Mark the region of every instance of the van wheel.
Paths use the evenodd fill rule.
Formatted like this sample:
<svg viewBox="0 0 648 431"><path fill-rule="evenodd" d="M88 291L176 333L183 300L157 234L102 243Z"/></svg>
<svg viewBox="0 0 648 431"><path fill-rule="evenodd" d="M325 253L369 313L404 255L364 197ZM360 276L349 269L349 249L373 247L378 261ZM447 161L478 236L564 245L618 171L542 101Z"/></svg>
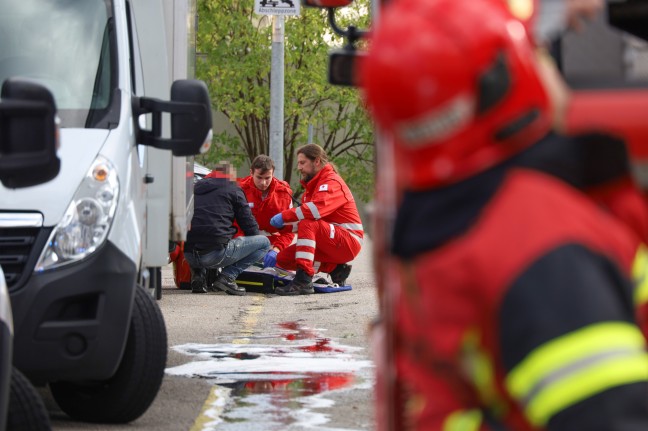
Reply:
<svg viewBox="0 0 648 431"><path fill-rule="evenodd" d="M28 379L17 369L13 366L11 374L11 381L9 401L9 408L7 418L6 431L47 431L51 430L51 426L49 416L44 404L39 394Z"/></svg>
<svg viewBox="0 0 648 431"><path fill-rule="evenodd" d="M128 423L143 415L155 398L163 380L167 354L167 338L166 329L162 314L156 302L144 288L136 287L136 291L130 329L123 357L115 375L104 381L78 382L56 382L50 383L51 392L59 407L72 418L86 422L107 423Z"/></svg>

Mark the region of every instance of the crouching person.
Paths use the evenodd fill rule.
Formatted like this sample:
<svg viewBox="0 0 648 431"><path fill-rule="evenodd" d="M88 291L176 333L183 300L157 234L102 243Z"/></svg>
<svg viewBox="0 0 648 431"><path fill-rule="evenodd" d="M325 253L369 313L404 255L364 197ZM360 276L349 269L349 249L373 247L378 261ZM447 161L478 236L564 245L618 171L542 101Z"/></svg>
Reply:
<svg viewBox="0 0 648 431"><path fill-rule="evenodd" d="M191 285L193 293L204 293L218 289L232 295L245 295L246 289L235 284L235 279L249 266L263 258L269 249L270 243L266 237L260 234L258 225L251 212L244 194L242 190L235 180L235 171L230 163L220 163L205 178L197 182L194 187L194 212L184 251L185 257L191 268L192 276ZM220 273L210 286L207 282L207 269L220 269ZM238 229L232 224L235 220L245 235L233 238Z"/></svg>
<svg viewBox="0 0 648 431"><path fill-rule="evenodd" d="M335 284L344 285L351 270L349 263L361 252L364 234L363 226L351 191L328 158L323 148L316 144L308 144L297 149L297 168L301 176L300 182L304 188L301 207L284 210L271 218L270 224L280 230L292 225L292 231L297 233L296 243L287 247L278 254L276 263L278 267L297 271L293 281L285 286L278 287L274 292L280 295L314 294L313 277L316 272L328 273Z"/></svg>

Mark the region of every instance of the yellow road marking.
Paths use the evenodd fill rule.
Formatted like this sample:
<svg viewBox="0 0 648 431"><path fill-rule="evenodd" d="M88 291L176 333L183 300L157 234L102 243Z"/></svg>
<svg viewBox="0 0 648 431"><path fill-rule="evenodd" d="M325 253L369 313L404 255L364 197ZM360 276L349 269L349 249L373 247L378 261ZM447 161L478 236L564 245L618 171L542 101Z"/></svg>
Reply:
<svg viewBox="0 0 648 431"><path fill-rule="evenodd" d="M214 385L204 403L200 413L196 419L190 431L203 431L211 429L216 425L222 421L221 416L229 398L231 389L226 388L218 385ZM258 320L258 315L263 311L263 307L266 299L265 295L256 295L252 297L252 303L243 311L244 317L240 333L241 337L233 340L231 344L246 344L250 343L250 337L254 335Z"/></svg>
<svg viewBox="0 0 648 431"><path fill-rule="evenodd" d="M202 431L208 429L213 429L213 427L222 421L221 416L225 406L229 398L230 389L215 384L211 389L209 394L203 406L199 415L196 419L190 431Z"/></svg>
<svg viewBox="0 0 648 431"><path fill-rule="evenodd" d="M241 338L233 339L232 344L247 344L250 342L250 338L255 332L256 326L258 322L258 315L262 312L266 297L263 295L254 295L252 304L246 308L244 313L245 317L243 320L243 326L241 330Z"/></svg>

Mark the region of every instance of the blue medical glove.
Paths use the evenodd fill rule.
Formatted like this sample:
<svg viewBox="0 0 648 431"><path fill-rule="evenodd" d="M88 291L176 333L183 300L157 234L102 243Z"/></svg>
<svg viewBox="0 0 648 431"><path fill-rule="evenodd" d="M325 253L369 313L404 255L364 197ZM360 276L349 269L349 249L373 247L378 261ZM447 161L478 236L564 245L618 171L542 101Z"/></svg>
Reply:
<svg viewBox="0 0 648 431"><path fill-rule="evenodd" d="M277 252L273 250L269 250L265 256L264 259L263 266L264 268L268 267L272 267L276 266L277 254Z"/></svg>
<svg viewBox="0 0 648 431"><path fill-rule="evenodd" d="M281 213L278 213L270 219L270 224L274 227L278 229L280 229L284 227L284 222Z"/></svg>

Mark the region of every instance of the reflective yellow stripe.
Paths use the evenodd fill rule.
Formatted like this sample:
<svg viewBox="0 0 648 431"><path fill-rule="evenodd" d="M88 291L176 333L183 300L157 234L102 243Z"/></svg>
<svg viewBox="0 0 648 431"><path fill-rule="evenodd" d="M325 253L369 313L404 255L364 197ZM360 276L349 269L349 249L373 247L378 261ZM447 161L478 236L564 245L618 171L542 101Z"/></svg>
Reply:
<svg viewBox="0 0 648 431"><path fill-rule="evenodd" d="M450 414L444 422L442 431L478 431L480 427L482 419L482 413L478 410L459 410Z"/></svg>
<svg viewBox="0 0 648 431"><path fill-rule="evenodd" d="M542 426L556 413L571 405L606 389L619 385L648 379L648 357L645 352L645 340L637 327L628 323L620 322L606 322L586 327L551 341L532 352L515 368L509 374L506 379L507 388L523 405L530 421L535 425Z"/></svg>
<svg viewBox="0 0 648 431"><path fill-rule="evenodd" d="M635 304L639 305L648 302L648 250L645 245L641 244L635 256L632 267L632 274L635 284L634 298Z"/></svg>
<svg viewBox="0 0 648 431"><path fill-rule="evenodd" d="M631 357L617 358L580 371L548 387L535 397L526 410L529 421L537 426L544 426L555 414L576 403L613 387L648 380L648 353L636 353Z"/></svg>
<svg viewBox="0 0 648 431"><path fill-rule="evenodd" d="M534 0L508 0L509 9L513 16L520 20L525 21L531 18L534 12Z"/></svg>
<svg viewBox="0 0 648 431"><path fill-rule="evenodd" d="M488 407L490 411L497 415L503 412L505 404L499 397L496 389L494 368L493 363L488 353L480 348L480 334L477 330L466 331L462 344L461 360L462 364L462 368L477 389L481 402Z"/></svg>
<svg viewBox="0 0 648 431"><path fill-rule="evenodd" d="M243 285L262 286L263 286L263 282L259 282L247 281L236 280L236 284Z"/></svg>

